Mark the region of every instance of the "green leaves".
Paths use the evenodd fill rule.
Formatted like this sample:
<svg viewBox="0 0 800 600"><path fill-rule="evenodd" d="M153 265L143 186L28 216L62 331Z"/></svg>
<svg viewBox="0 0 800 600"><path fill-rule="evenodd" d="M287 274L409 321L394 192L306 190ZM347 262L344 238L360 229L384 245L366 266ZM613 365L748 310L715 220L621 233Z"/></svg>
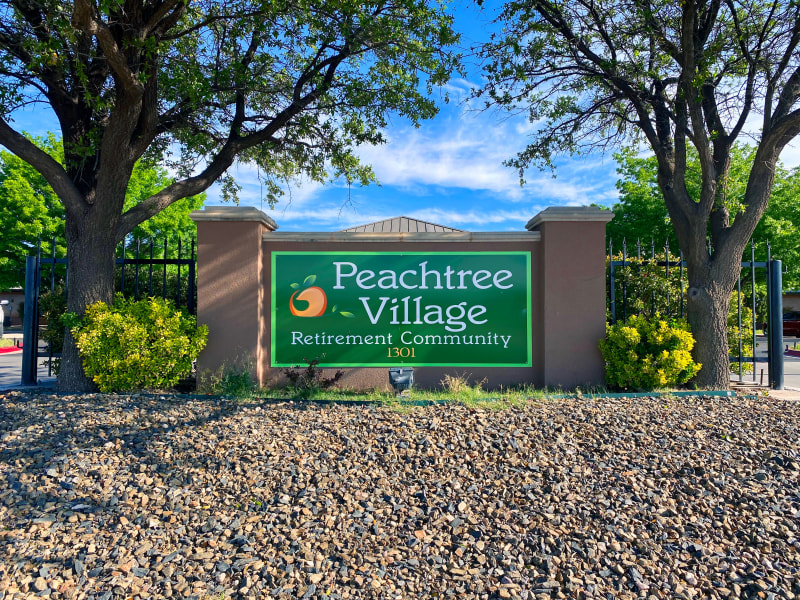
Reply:
<svg viewBox="0 0 800 600"><path fill-rule="evenodd" d="M218 15L212 26L192 28L218 9L217 3L208 1L195 2L179 28L190 33L179 36L160 52L179 67L159 69L159 87L168 103L182 103L188 97L198 108L169 131L184 147L185 153L212 154L222 149L238 92L246 118L235 126L243 142L239 160L259 164L266 180L268 201L273 205L281 195L284 181L302 175L316 181L339 177L365 185L375 179L371 170L359 162L354 150L357 145L382 143L387 111L395 112L417 123L436 114L436 106L424 93L446 82L459 63L451 48L459 40L443 4L437 1L367 4L329 0L303 0L289 4L235 0L226 4L225 16ZM268 128L276 132L254 145L249 139ZM175 156L176 168L183 161Z"/></svg>
<svg viewBox="0 0 800 600"><path fill-rule="evenodd" d="M63 258L65 251L63 238L64 226L64 211L57 197L44 178L31 166L11 153L0 151L0 233L0 290L23 285L25 258L35 246L38 239L42 239L46 249L51 250L50 241L55 236L59 238L56 250L57 258ZM46 138L30 138L58 160L64 160L60 142L51 135Z"/></svg>
<svg viewBox="0 0 800 600"><path fill-rule="evenodd" d="M314 274L307 276L303 281L302 286L298 283L291 283L290 286L291 288L296 290L302 288L300 287L306 288L310 287L316 282L317 276Z"/></svg>
<svg viewBox="0 0 800 600"><path fill-rule="evenodd" d="M657 182L658 166L655 156L641 156L639 150L627 148L614 155L618 163L619 180L616 185L620 195L619 202L612 207L614 218L607 226L606 235L612 241L616 251L621 250L623 240L627 240L628 253L633 255L637 239L641 240L649 252L650 239L655 239L657 249L662 247L667 239L671 249L677 254L678 246L673 227ZM767 241L771 244L772 256L782 260L787 270L784 276L784 285L788 290L800 287L800 214L800 167L789 170L779 164L775 170L774 183L766 211L753 234L757 260L765 260ZM734 221L744 208L744 200L756 149L744 144L737 144L731 150L731 161L728 176L723 180L725 205ZM696 151L690 151L687 158L686 187L691 198L698 202L701 194L701 169ZM750 246L745 249L743 260L750 260Z"/></svg>
<svg viewBox="0 0 800 600"><path fill-rule="evenodd" d="M663 388L670 388L685 383L699 371L702 366L692 361L691 352L694 345L694 339L686 322L677 320L668 322L657 315L653 318L635 315L625 323L621 322L607 326L605 339L600 342L600 349L606 366L606 381L610 386L623 390L641 390L646 391Z"/></svg>
<svg viewBox="0 0 800 600"><path fill-rule="evenodd" d="M125 391L171 387L191 371L192 363L205 345L208 331L206 326L197 327L195 318L175 309L171 301L157 298L138 301L128 300L118 294L112 308L101 302L89 306L80 325L73 325L71 330L81 355L86 374L96 383L102 392Z"/></svg>

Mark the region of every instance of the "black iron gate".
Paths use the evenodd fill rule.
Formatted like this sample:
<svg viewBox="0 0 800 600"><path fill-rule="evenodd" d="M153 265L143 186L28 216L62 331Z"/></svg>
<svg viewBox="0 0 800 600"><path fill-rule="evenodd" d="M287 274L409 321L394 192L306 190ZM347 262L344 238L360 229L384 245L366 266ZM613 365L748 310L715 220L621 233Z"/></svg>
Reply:
<svg viewBox="0 0 800 600"><path fill-rule="evenodd" d="M152 241L144 245L144 258L141 241L123 242L118 250L115 288L118 292L135 299L145 296L174 297L177 306L185 305L190 314L196 314L196 270L195 239L191 240L188 257L184 257L185 247L181 239L177 239L177 252L170 252L168 240L164 239L163 246ZM55 238L46 257L43 253L41 242L37 244L36 253L26 258L25 299L23 321L22 385L35 385L38 380L39 366L46 365L48 376L52 375L54 362L60 352L51 341L45 340L44 346L40 345L41 300L44 289L51 295L61 295L65 306L69 287L67 268L68 257L58 258ZM45 358L41 365L37 362L39 358ZM182 271L186 267L185 279Z"/></svg>
<svg viewBox="0 0 800 600"><path fill-rule="evenodd" d="M735 337L737 352L730 352L733 375L738 375L739 382L744 382L746 372L751 371L752 383L763 384L763 370L758 368L757 346L757 331L766 324L767 336L767 382L775 389L783 389L784 379L782 315L782 264L780 260L772 260L769 244L767 244L767 261L755 261L755 246L751 241L749 261L743 261L735 292L737 301ZM645 312L652 314L664 309L664 317L685 317L685 264L682 253L671 254L668 241L664 246L663 253L657 253L655 243L652 239L648 254L638 240L635 254L628 254L627 243L623 241L621 252L614 256L613 240L608 243L608 320L613 323L619 320L627 321L630 314ZM641 294L631 301L628 286L633 279L639 283L649 276L662 278L667 284L660 286L650 286L645 297L641 297L642 285L637 291ZM766 281L766 299L758 307L756 278L760 269ZM745 316L742 287L743 277L749 287L750 305ZM764 318L758 319L760 313Z"/></svg>

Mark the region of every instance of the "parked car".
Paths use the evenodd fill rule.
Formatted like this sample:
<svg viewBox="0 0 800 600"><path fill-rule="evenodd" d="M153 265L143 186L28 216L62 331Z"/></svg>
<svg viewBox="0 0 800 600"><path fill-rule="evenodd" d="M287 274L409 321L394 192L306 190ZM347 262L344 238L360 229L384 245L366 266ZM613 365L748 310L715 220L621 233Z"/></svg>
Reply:
<svg viewBox="0 0 800 600"><path fill-rule="evenodd" d="M790 311L783 314L783 336L790 337L800 337L800 311ZM767 330L768 328L766 323L760 325L765 335L767 334Z"/></svg>

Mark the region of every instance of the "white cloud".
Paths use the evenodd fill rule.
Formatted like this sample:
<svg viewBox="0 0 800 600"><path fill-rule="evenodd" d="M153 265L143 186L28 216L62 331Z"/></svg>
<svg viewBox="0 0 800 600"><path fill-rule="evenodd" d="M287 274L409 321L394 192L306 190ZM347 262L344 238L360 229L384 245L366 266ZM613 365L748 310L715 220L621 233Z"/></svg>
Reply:
<svg viewBox="0 0 800 600"><path fill-rule="evenodd" d="M590 161L573 160L565 161L563 167L558 170L560 177L554 180L549 173L531 171L526 174L527 185L520 187L517 171L502 164L524 146L525 136L517 133L518 122L490 123L489 117L460 120L455 126L444 131L408 129L392 132L386 145L377 147L365 147L360 151L364 160L372 165L381 184L405 187L417 185L463 189L473 191L487 191L510 201L541 199L553 202L585 202L599 194L605 198L613 187L605 178L598 180L596 170L603 167L603 163L594 158ZM581 178L570 177L570 173L584 172Z"/></svg>
<svg viewBox="0 0 800 600"><path fill-rule="evenodd" d="M389 128L386 145L362 147L358 150L363 161L372 166L381 185L349 189L341 183L323 184L307 181L286 188L287 192L274 211L267 211L284 230L338 229L402 215L473 230L492 228L521 229L526 221L542 208L551 205L581 205L612 202L617 198L613 161L596 156L560 161L555 179L550 172L529 171L525 174L526 184L520 187L518 171L503 165L503 161L514 156L525 145L530 126L520 117L498 119L487 113L457 114L458 110L451 110L440 118L418 129L408 126ZM241 203L262 208L258 169L250 165L237 165L230 171L242 188ZM220 203L219 189L215 186L209 193L209 204ZM469 81L455 83L459 90L469 86Z"/></svg>
<svg viewBox="0 0 800 600"><path fill-rule="evenodd" d="M474 209L466 211L451 209L430 208L411 211L406 216L430 222L438 223L457 228L463 227L469 230L489 224L506 224L523 231L525 223L541 209L532 212L528 210L518 210L514 211L502 210L479 211Z"/></svg>
<svg viewBox="0 0 800 600"><path fill-rule="evenodd" d="M800 166L800 142L793 142L786 147L780 155L780 159L786 168L794 168Z"/></svg>

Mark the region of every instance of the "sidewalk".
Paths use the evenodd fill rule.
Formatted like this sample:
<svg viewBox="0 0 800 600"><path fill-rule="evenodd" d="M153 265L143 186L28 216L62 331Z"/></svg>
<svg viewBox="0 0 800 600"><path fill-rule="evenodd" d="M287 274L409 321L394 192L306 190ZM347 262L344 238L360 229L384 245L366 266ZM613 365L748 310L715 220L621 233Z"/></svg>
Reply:
<svg viewBox="0 0 800 600"><path fill-rule="evenodd" d="M22 350L0 354L0 391L9 389L22 388L21 382L22 364ZM43 359L39 358L38 381L40 385L55 385L56 377L47 375L47 366L40 366ZM5 333L3 339L22 339L22 333Z"/></svg>
<svg viewBox="0 0 800 600"><path fill-rule="evenodd" d="M769 390L769 396L776 399L785 400L796 401L800 402L800 390L792 389L787 388L783 390Z"/></svg>

